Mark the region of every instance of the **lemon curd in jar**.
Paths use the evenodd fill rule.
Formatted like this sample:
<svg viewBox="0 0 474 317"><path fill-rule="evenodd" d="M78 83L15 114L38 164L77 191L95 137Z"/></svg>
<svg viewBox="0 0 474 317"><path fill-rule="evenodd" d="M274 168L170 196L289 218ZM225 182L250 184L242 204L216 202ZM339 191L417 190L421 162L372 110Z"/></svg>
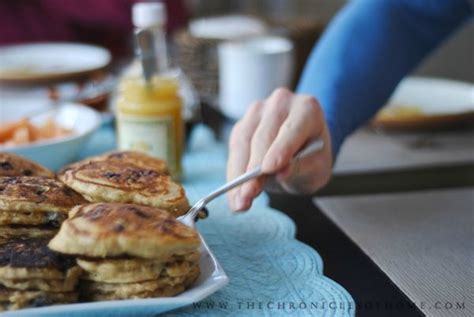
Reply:
<svg viewBox="0 0 474 317"><path fill-rule="evenodd" d="M166 160L174 178L179 178L181 174L181 160L183 140L182 101L178 93L178 83L174 78L160 77L153 77L149 84L139 77L127 77L120 83L117 99L117 122L118 146L120 150L130 150L141 151L162 159Z"/></svg>

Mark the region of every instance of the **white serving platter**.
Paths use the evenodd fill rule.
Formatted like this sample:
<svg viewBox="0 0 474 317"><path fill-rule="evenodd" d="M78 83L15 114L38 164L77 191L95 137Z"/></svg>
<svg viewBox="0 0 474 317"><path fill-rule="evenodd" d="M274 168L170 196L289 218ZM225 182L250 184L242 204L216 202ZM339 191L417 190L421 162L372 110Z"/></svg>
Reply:
<svg viewBox="0 0 474 317"><path fill-rule="evenodd" d="M152 316L181 307L187 306L199 301L207 297L225 286L229 281L228 277L202 237L201 235L201 255L200 262L201 274L197 281L186 291L174 297L122 300L57 305L35 308L31 308L6 312L0 315L7 317L61 317L66 316L70 317L85 316Z"/></svg>

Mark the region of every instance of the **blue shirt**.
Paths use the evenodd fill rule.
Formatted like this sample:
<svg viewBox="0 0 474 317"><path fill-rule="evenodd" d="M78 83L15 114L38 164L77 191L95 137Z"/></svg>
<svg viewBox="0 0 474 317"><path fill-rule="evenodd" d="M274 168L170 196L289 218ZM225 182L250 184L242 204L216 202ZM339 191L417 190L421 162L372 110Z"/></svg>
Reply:
<svg viewBox="0 0 474 317"><path fill-rule="evenodd" d="M331 135L334 157L336 156L345 137L370 119L387 100L401 79L416 67L423 58L435 48L455 30L472 16L472 8L466 0L355 0L348 3L332 21L310 55L297 89L298 93L310 94L318 99L322 106Z"/></svg>

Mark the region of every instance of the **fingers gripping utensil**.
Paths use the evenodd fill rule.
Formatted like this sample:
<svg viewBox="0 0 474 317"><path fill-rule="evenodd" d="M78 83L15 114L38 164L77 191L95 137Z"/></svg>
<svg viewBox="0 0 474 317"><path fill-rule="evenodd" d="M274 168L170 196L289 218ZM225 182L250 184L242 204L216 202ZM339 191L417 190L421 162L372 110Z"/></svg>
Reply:
<svg viewBox="0 0 474 317"><path fill-rule="evenodd" d="M200 210L204 208L211 201L232 189L250 180L258 177L264 175L260 165L228 182L198 201L191 207L187 213L177 218L177 220L191 227L194 227L194 221ZM295 155L289 164L293 164L299 160L304 158L311 154L323 149L324 143L322 139L317 139L306 146Z"/></svg>

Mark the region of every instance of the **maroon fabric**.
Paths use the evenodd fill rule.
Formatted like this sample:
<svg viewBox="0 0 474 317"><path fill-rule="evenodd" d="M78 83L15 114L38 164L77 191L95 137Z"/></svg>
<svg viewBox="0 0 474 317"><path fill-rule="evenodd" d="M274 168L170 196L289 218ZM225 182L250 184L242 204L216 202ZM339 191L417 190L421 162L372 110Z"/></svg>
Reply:
<svg viewBox="0 0 474 317"><path fill-rule="evenodd" d="M136 0L0 0L0 45L30 42L55 41L75 41L95 44L104 46L111 50L114 56L123 56L131 53L131 36L132 32L131 13L131 7L134 2L140 2ZM165 2L168 12L168 33L184 25L187 19L187 13L181 0L169 0Z"/></svg>

